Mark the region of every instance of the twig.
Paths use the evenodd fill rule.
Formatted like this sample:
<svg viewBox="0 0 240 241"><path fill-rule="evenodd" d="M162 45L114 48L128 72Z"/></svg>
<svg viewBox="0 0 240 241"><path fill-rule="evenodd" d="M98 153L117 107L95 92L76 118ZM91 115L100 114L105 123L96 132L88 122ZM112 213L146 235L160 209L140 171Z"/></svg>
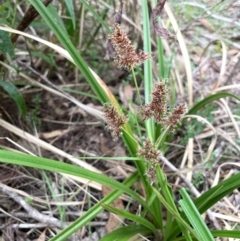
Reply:
<svg viewBox="0 0 240 241"><path fill-rule="evenodd" d="M67 227L67 224L64 222L62 222L56 218L45 215L39 212L30 205L21 197L17 194L15 193L14 188L9 187L6 185L2 183L0 183L0 190L4 193L8 195L10 197L16 202L23 208L25 209L30 217L42 223L43 223L47 224L51 226L55 226L62 229Z"/></svg>
<svg viewBox="0 0 240 241"><path fill-rule="evenodd" d="M216 19L226 22L231 23L239 27L240 25L240 23L236 20L229 18L218 15L211 12L208 8L201 4L193 2L184 2L179 4L180 6L183 5L188 5L197 7L202 9L210 16Z"/></svg>
<svg viewBox="0 0 240 241"><path fill-rule="evenodd" d="M38 11L32 6L34 5L30 5L29 9L28 9L23 18L17 27L17 30L22 31L24 31L39 15ZM11 39L13 44L14 43L15 43L19 35L17 34L12 34ZM51 0L46 0L43 4L46 6L47 6L53 1Z"/></svg>
<svg viewBox="0 0 240 241"><path fill-rule="evenodd" d="M39 16L39 14L35 8L31 5L25 14L23 18L17 27L17 30L22 31L23 31L33 22L35 18ZM13 45L17 40L19 36L18 34L13 33L11 36L11 41ZM46 6L47 6L53 1L51 0L46 0L43 4ZM4 56L2 53L0 56L0 60L2 61L4 60Z"/></svg>
<svg viewBox="0 0 240 241"><path fill-rule="evenodd" d="M33 68L22 62L23 61L18 60L17 62L22 65L29 69L32 72L42 80L53 88L53 89L58 91L59 93L54 92L56 94L71 101L71 102L75 104L83 110L87 112L88 114L92 115L101 120L104 120L103 113L95 108L95 109L90 107L90 108L86 105L85 105L80 102L74 97L65 92L60 88L51 82L48 78L41 74ZM45 86L40 83L36 81L35 83L37 83L40 87L44 88L44 87ZM49 88L45 88L45 90L46 89L50 91L50 89Z"/></svg>

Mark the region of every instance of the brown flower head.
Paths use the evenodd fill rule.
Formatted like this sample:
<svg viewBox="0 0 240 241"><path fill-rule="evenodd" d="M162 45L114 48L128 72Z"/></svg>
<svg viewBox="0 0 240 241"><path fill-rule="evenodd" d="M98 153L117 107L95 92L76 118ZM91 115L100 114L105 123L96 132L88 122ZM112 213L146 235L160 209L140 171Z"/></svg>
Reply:
<svg viewBox="0 0 240 241"><path fill-rule="evenodd" d="M168 91L166 85L166 83L162 82L158 82L156 83L155 84L154 89L152 93L152 99L150 103L146 105L143 106L140 112L140 116L141 115L143 120L150 119L148 118L153 117L157 123L165 124L166 120L167 109L166 102Z"/></svg>
<svg viewBox="0 0 240 241"><path fill-rule="evenodd" d="M156 171L155 167L151 167L146 171L145 175L146 175L148 179L151 184L151 185L156 182Z"/></svg>
<svg viewBox="0 0 240 241"><path fill-rule="evenodd" d="M182 118L186 112L187 109L185 104L181 104L174 108L174 109L170 115L168 116L167 121L167 125L169 126L169 130L172 131L174 131L174 129L180 122Z"/></svg>
<svg viewBox="0 0 240 241"><path fill-rule="evenodd" d="M150 58L151 58L151 56L147 54L145 54L141 51L137 54L135 49L125 32L121 30L120 25L116 24L114 26L114 30L113 34L109 36L109 38L116 52L116 55L115 60L118 64L119 67L122 68L129 70L141 64L146 60Z"/></svg>
<svg viewBox="0 0 240 241"><path fill-rule="evenodd" d="M143 147L138 149L138 156L144 158L148 165L147 165L148 167L145 173L145 174L148 178L151 184L153 184L156 180L156 168L159 163L159 158L162 154L160 150L158 150L154 144L153 144L148 140L146 140Z"/></svg>
<svg viewBox="0 0 240 241"><path fill-rule="evenodd" d="M138 149L138 156L139 156L143 157L146 161L154 165L157 163L158 163L159 156L161 155L161 152L158 150L157 149L149 140L146 140L143 147Z"/></svg>
<svg viewBox="0 0 240 241"><path fill-rule="evenodd" d="M108 103L104 105L104 116L105 116L108 127L108 128L111 132L112 136L115 142L117 140L121 133L121 127L127 122L127 118L117 110L117 108L111 104Z"/></svg>

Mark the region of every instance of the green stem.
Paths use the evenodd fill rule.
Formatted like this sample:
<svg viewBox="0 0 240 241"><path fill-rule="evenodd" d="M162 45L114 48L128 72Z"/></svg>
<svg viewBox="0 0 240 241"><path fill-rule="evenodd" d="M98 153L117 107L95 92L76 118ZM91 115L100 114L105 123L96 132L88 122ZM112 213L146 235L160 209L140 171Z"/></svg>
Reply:
<svg viewBox="0 0 240 241"><path fill-rule="evenodd" d="M142 107L142 103L139 90L136 79L136 77L133 67L131 68L133 77L136 90L138 98L139 103Z"/></svg>

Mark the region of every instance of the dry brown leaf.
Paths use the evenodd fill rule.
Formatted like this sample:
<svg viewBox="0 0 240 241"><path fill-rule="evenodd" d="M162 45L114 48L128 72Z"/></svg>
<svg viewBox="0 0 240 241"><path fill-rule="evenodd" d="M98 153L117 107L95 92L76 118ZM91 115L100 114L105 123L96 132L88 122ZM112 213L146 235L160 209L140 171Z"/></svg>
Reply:
<svg viewBox="0 0 240 241"><path fill-rule="evenodd" d="M103 153L108 155L112 155L113 154L113 150L109 148L108 141L103 135L104 134L100 134L99 138L100 142L100 148Z"/></svg>
<svg viewBox="0 0 240 241"><path fill-rule="evenodd" d="M124 106L124 107L128 108L129 106L129 100L130 102L133 98L133 87L129 84L125 85L123 88L122 85L119 89L119 92L120 98Z"/></svg>
<svg viewBox="0 0 240 241"><path fill-rule="evenodd" d="M201 19L199 20L202 25L211 32L215 32L216 31L214 27L213 28L213 24L212 26L206 19Z"/></svg>
<svg viewBox="0 0 240 241"><path fill-rule="evenodd" d="M237 54L239 54L239 50L237 49L229 49L228 51L228 55L233 56Z"/></svg>
<svg viewBox="0 0 240 241"><path fill-rule="evenodd" d="M37 240L38 241L45 241L46 235L45 236L46 232L46 229L44 229L44 230L40 235Z"/></svg>
<svg viewBox="0 0 240 241"><path fill-rule="evenodd" d="M109 218L106 225L106 229L107 233L109 233L114 230L119 226L121 225L121 219L117 216L114 214L110 213L109 216ZM119 198L112 203L112 204L113 207L124 210L124 206L122 200ZM111 192L112 190L111 188L103 186L102 188L102 192L103 196L105 196Z"/></svg>

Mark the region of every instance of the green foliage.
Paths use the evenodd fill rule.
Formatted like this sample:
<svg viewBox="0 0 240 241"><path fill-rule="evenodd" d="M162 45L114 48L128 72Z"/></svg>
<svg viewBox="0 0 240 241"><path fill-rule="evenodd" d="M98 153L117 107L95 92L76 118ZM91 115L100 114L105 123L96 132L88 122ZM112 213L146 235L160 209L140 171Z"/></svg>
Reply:
<svg viewBox="0 0 240 241"><path fill-rule="evenodd" d="M200 8L198 8L195 6L190 5L186 4L187 5L182 5L182 6L178 8L180 8L182 13L185 17L187 21L190 21L195 18L198 18L203 15L204 11Z"/></svg>
<svg viewBox="0 0 240 241"><path fill-rule="evenodd" d="M57 67L57 66L55 62L55 53L48 53L47 55L44 53L37 51L33 51L31 52L32 56L33 56L43 59L45 62L51 66L55 67L56 69Z"/></svg>
<svg viewBox="0 0 240 241"><path fill-rule="evenodd" d="M240 103L237 103L236 109L235 107L233 110L233 114L238 115L236 116L240 116Z"/></svg>
<svg viewBox="0 0 240 241"><path fill-rule="evenodd" d="M34 127L35 125L38 131L39 130L41 125L41 119L39 118L40 116L40 109L42 102L41 96L38 94L34 96L32 100L33 104L34 104L34 108L30 110L30 119L29 121L34 123ZM29 123L31 127L32 124L33 123Z"/></svg>
<svg viewBox="0 0 240 241"><path fill-rule="evenodd" d="M28 197L27 196L24 200L29 204L32 204L33 203L33 199L32 199Z"/></svg>
<svg viewBox="0 0 240 241"><path fill-rule="evenodd" d="M14 59L15 57L13 48L12 43L7 32L5 31L1 31L0 29L0 53L2 53L5 58L9 58Z"/></svg>
<svg viewBox="0 0 240 241"><path fill-rule="evenodd" d="M150 234L149 229L142 225L129 225L115 230L107 235L100 240L103 241L114 241L112 240L119 241L125 241L130 240L131 237L135 237L133 236L136 235L140 234L146 236L147 236Z"/></svg>
<svg viewBox="0 0 240 241"><path fill-rule="evenodd" d="M0 20L2 24L11 25L13 20L14 20L14 10L12 4L10 0L6 0L8 1L4 1L4 3L1 3L0 8Z"/></svg>
<svg viewBox="0 0 240 241"><path fill-rule="evenodd" d="M69 14L67 14L70 18L72 23L72 27L74 31L76 28L76 19L74 9L73 1L72 0L68 1L70 0L65 0L66 7L67 9L67 13Z"/></svg>
<svg viewBox="0 0 240 241"><path fill-rule="evenodd" d="M0 85L3 89L5 91L8 93L9 97L13 99L18 108L20 115L21 115L25 116L27 108L26 105L25 101L23 97L19 92L15 85L13 83L9 82L7 82L0 80Z"/></svg>
<svg viewBox="0 0 240 241"><path fill-rule="evenodd" d="M195 187L198 188L199 188L199 186L203 184L205 180L205 178L202 173L201 171L196 171L198 172L194 174L193 177L193 181L192 181Z"/></svg>
<svg viewBox="0 0 240 241"><path fill-rule="evenodd" d="M197 234L199 238L199 240L205 240L214 241L214 239L211 233L201 216L196 207L187 193L184 189L181 189L180 192L183 199L179 201L179 203L187 217L190 222L193 226L193 227Z"/></svg>
<svg viewBox="0 0 240 241"><path fill-rule="evenodd" d="M180 143L183 145L185 145L188 141L189 138L193 138L203 132L204 128L206 127L206 123L201 122L194 118L192 118L192 119L184 121L184 135ZM215 105L206 105L205 108L202 108L194 113L197 115L203 117L209 122L212 124L214 120L214 115L212 114L214 110L216 110L217 109L213 106Z"/></svg>
<svg viewBox="0 0 240 241"><path fill-rule="evenodd" d="M67 34L64 23L63 22L61 18L60 18L56 8L54 5L50 4L51 5L48 5L49 14L51 17L52 22L57 26L58 26L59 29L60 27L62 32L63 30L65 34ZM67 39L66 40L67 42Z"/></svg>

